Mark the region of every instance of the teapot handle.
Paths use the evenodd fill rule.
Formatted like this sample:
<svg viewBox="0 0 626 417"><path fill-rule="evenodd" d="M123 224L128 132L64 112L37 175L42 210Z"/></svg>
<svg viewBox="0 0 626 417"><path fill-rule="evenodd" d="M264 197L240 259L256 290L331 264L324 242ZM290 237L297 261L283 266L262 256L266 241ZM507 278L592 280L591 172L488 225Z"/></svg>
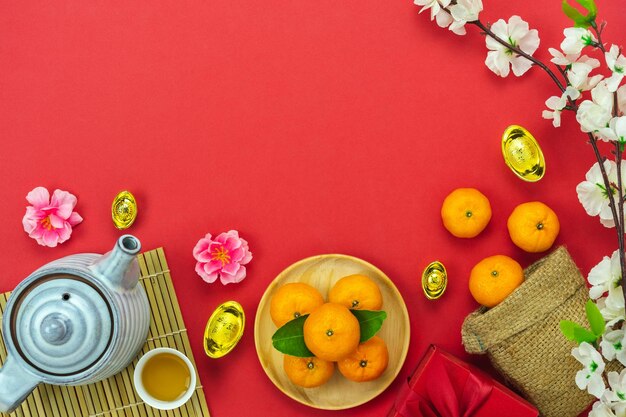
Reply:
<svg viewBox="0 0 626 417"><path fill-rule="evenodd" d="M37 386L41 381L21 367L17 362L8 356L5 363L0 369L0 412L5 413L9 413L16 409Z"/></svg>

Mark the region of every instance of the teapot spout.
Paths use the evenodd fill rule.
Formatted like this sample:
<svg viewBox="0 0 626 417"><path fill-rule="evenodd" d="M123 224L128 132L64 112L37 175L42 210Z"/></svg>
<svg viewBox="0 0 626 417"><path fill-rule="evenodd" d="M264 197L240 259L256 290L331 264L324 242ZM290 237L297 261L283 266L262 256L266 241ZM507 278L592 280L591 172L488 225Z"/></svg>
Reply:
<svg viewBox="0 0 626 417"><path fill-rule="evenodd" d="M139 267L135 256L140 252L141 248L140 241L135 237L131 235L123 235L118 240L113 250L104 255L91 266L91 269L105 281L114 287L126 290L132 290L138 284L139 276Z"/></svg>

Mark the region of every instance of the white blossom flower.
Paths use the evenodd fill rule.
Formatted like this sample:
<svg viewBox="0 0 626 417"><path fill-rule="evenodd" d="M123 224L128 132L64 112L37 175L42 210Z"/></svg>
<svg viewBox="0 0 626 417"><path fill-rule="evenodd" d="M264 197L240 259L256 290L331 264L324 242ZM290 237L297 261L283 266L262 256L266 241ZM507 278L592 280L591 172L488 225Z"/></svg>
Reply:
<svg viewBox="0 0 626 417"><path fill-rule="evenodd" d="M586 388L589 393L600 399L604 393L606 388L602 375L605 367L604 360L598 351L590 344L586 342L582 342L579 347L572 349L572 354L574 358L584 365L583 369L577 372L575 379L577 385L582 391Z"/></svg>
<svg viewBox="0 0 626 417"><path fill-rule="evenodd" d="M605 81L602 81L591 90L592 100L586 100L581 103L577 112L576 118L580 125L583 132L595 132L607 126L612 117L613 103L613 95L608 89Z"/></svg>
<svg viewBox="0 0 626 417"><path fill-rule="evenodd" d="M420 6L424 6L420 9L419 13L423 12L430 9L431 13L431 22L435 18L438 13L448 6L451 0L414 0L414 4Z"/></svg>
<svg viewBox="0 0 626 417"><path fill-rule="evenodd" d="M478 20L478 15L483 9L482 0L457 0L456 4L452 5L449 9L454 21L450 26L449 29L456 33L462 29L464 35L465 33L464 25L468 22L472 22Z"/></svg>
<svg viewBox="0 0 626 417"><path fill-rule="evenodd" d="M618 417L613 412L612 408L606 402L598 401L593 404L592 410L589 413L588 417Z"/></svg>
<svg viewBox="0 0 626 417"><path fill-rule="evenodd" d="M614 228L615 226L615 222L612 216L612 215L609 217L600 217L600 223L607 228ZM626 218L626 212L624 217Z"/></svg>
<svg viewBox="0 0 626 417"><path fill-rule="evenodd" d="M599 130L598 136L605 140L616 141L623 143L626 142L626 116L612 118L609 122L609 126Z"/></svg>
<svg viewBox="0 0 626 417"><path fill-rule="evenodd" d="M553 57L551 61L553 64L565 66L569 65L577 60L580 54L579 53L573 54L565 54L559 50L554 48L548 48L548 50Z"/></svg>
<svg viewBox="0 0 626 417"><path fill-rule="evenodd" d="M607 86L610 92L615 92L625 75L626 65L626 57L620 53L620 48L616 45L612 45L609 51L605 53L605 57L607 65L612 72L612 76L607 79Z"/></svg>
<svg viewBox="0 0 626 417"><path fill-rule="evenodd" d="M594 69L600 67L600 61L596 59L583 55L574 62L571 63L567 72L568 79L571 85L577 89L582 91L586 91L593 88L604 78L602 74L597 74L592 77L589 77L590 72Z"/></svg>
<svg viewBox="0 0 626 417"><path fill-rule="evenodd" d="M607 227L614 227L612 211L609 205L609 195L604 183L603 177L598 163L596 162L585 175L585 180L577 185L576 189L578 198L588 215L593 216L600 216L601 223ZM617 191L616 187L617 181L617 166L614 160L605 160L603 164L609 183L613 185L610 187L610 191L614 196ZM626 161L621 161L622 181L626 194Z"/></svg>
<svg viewBox="0 0 626 417"><path fill-rule="evenodd" d="M565 54L579 54L585 46L591 45L592 43L596 42L596 39L588 29L580 28L565 28L563 34L564 32L565 38L561 44L561 48Z"/></svg>
<svg viewBox="0 0 626 417"><path fill-rule="evenodd" d="M626 411L626 369L624 369L619 373L614 371L608 372L607 377L609 383L610 389L605 396L618 416L623 416Z"/></svg>
<svg viewBox="0 0 626 417"><path fill-rule="evenodd" d="M624 369L618 374L617 372L613 371L607 373L607 378L609 383L610 389L606 391L603 402L607 403L614 412L613 416L622 417L626 416L626 369Z"/></svg>
<svg viewBox="0 0 626 417"><path fill-rule="evenodd" d="M599 165L596 163L591 168L585 177L586 180L579 184L576 188L578 195L578 199L590 216L600 215L600 222L603 226L608 228L615 227L615 221L609 202L609 194L604 186L604 182L601 174ZM617 164L611 160L605 160L604 167L608 180L611 185L610 189L611 193L616 199L617 191ZM621 167L623 194L626 195L626 161L622 160L620 163ZM592 214L597 212L599 214Z"/></svg>
<svg viewBox="0 0 626 417"><path fill-rule="evenodd" d="M580 56L580 53L574 54L565 54L557 49L552 48L548 48L552 57L551 62L566 67L567 71L567 77L571 86L579 90L586 91L591 89L597 85L604 77L598 74L588 79L591 70L600 66L600 61L594 58L591 58L586 55Z"/></svg>
<svg viewBox="0 0 626 417"><path fill-rule="evenodd" d="M619 329L608 332L604 335L600 344L600 347L602 351L602 355L609 361L616 359L621 363L626 365L626 339L624 330Z"/></svg>
<svg viewBox="0 0 626 417"><path fill-rule="evenodd" d="M615 417L626 417L626 407L624 407L624 403L620 402L618 403L613 403L611 406L612 409ZM610 416L608 417L612 417L614 416Z"/></svg>
<svg viewBox="0 0 626 417"><path fill-rule="evenodd" d="M621 277L621 268L620 263L619 250L615 250L609 259L609 257L605 256L600 263L593 267L589 272L587 280L592 286L589 291L590 298L597 299L605 294L612 288L614 288L620 285Z"/></svg>
<svg viewBox="0 0 626 417"><path fill-rule="evenodd" d="M414 0L414 4L422 7L419 12L420 13L426 10L430 9L431 13L431 21L436 19L438 26L445 28L450 26L454 21L453 17L445 10L450 4L451 0ZM459 28L449 28L455 33L463 36L466 32L464 26Z"/></svg>
<svg viewBox="0 0 626 417"><path fill-rule="evenodd" d="M622 114L626 113L626 84L617 89L618 113Z"/></svg>
<svg viewBox="0 0 626 417"><path fill-rule="evenodd" d="M552 96L546 100L545 104L551 110L543 110L542 117L546 119L553 119L553 127L560 127L561 121L561 114L562 110L566 107L568 103L568 99L575 100L580 97L580 93L575 87L568 86L561 96Z"/></svg>
<svg viewBox="0 0 626 417"><path fill-rule="evenodd" d="M455 21L447 11L443 10L437 14L436 19L438 25L443 28L449 27ZM465 35L466 33L464 26L458 29L450 27L449 29L453 32L458 35Z"/></svg>
<svg viewBox="0 0 626 417"><path fill-rule="evenodd" d="M566 54L554 48L549 48L549 51L553 57L550 61L558 65L565 66L567 70L567 74L570 85L581 91L587 91L594 87L603 79L602 75L598 74L590 78L589 75L592 70L600 66L600 61L585 55L580 56L580 53L572 54Z"/></svg>
<svg viewBox="0 0 626 417"><path fill-rule="evenodd" d="M609 290L609 295L604 298L599 298L597 301L597 305L608 326L612 326L618 322L625 319L624 298L622 291L622 286L617 287Z"/></svg>
<svg viewBox="0 0 626 417"><path fill-rule="evenodd" d="M614 403L610 406L614 414L605 414L605 416L610 417L614 417L612 416L619 417L626 417L626 408L625 408L623 403ZM593 416L590 414L591 417L595 417Z"/></svg>
<svg viewBox="0 0 626 417"><path fill-rule="evenodd" d="M540 40L536 29L529 30L529 25L518 16L514 15L509 19L508 23L501 18L490 27L494 34L527 54L532 56L539 46ZM508 77L511 66L516 76L521 76L531 68L532 62L499 43L494 39L487 35L486 40L486 45L489 50L485 63L494 73L502 77Z"/></svg>

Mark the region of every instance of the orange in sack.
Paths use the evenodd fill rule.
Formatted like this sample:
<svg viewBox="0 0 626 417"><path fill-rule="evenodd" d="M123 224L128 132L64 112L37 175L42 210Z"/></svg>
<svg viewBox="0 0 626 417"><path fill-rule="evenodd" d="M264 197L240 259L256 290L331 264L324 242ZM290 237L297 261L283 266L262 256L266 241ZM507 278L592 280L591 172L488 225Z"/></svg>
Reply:
<svg viewBox="0 0 626 417"><path fill-rule="evenodd" d="M560 224L557 215L552 209L542 202L527 202L517 206L508 219L507 224L510 236L514 244L525 251L533 253L546 251L552 246L560 231Z"/></svg>
<svg viewBox="0 0 626 417"><path fill-rule="evenodd" d="M510 294L523 282L524 278L523 270L519 263L507 256L501 255L496 255L484 259L474 266L470 273L469 284L469 290L475 300L480 304L487 307L493 307L500 303Z"/></svg>

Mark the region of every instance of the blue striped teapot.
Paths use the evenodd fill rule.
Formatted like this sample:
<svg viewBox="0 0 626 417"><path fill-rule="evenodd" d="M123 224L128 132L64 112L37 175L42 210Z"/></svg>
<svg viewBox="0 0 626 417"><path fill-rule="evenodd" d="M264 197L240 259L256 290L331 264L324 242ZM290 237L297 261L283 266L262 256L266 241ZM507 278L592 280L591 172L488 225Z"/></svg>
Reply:
<svg viewBox="0 0 626 417"><path fill-rule="evenodd" d="M0 412L9 412L17 408L40 383L59 385L82 385L105 379L123 370L135 357L146 341L150 320L150 308L144 288L139 283L139 268L135 255L140 251L141 245L138 239L130 235L124 235L117 241L113 250L104 255L92 254L78 254L56 260L36 270L16 287L9 298L2 321L2 330L8 356L0 371Z"/></svg>

